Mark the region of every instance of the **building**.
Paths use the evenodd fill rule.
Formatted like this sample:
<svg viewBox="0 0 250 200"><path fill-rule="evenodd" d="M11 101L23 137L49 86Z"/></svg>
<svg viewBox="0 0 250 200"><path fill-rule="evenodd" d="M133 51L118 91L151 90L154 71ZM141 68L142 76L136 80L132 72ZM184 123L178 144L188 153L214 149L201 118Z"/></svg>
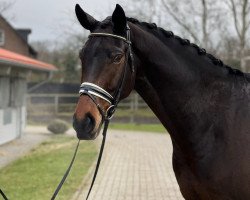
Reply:
<svg viewBox="0 0 250 200"><path fill-rule="evenodd" d="M0 15L0 48L3 48L7 50L12 51L19 54L30 57L35 58L37 57L37 52L29 45L28 40L28 36L31 32L31 30L29 29L15 29L5 20L3 16Z"/></svg>
<svg viewBox="0 0 250 200"><path fill-rule="evenodd" d="M29 58L0 48L0 144L5 143L21 136L21 135L26 123L26 104L27 82L27 78L34 72L43 74L47 74L47 77L50 77L52 72L56 71L56 67L52 65Z"/></svg>
<svg viewBox="0 0 250 200"><path fill-rule="evenodd" d="M47 78L51 77L51 74L57 70L55 66L33 59L37 56L37 52L28 44L28 35L31 31L28 29L21 29L15 30L0 14L0 144L8 142L16 138L21 137L24 127L26 123L26 101L27 85L27 81L34 73L40 75L45 78L44 83Z"/></svg>

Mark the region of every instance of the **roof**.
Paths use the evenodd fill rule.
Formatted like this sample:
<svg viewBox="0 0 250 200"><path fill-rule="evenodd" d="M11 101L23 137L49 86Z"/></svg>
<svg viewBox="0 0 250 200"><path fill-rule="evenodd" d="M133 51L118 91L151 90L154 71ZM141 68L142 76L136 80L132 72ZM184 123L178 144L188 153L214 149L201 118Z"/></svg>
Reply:
<svg viewBox="0 0 250 200"><path fill-rule="evenodd" d="M35 57L36 57L38 53L34 50L34 49L28 42L28 40L26 40L22 37L20 33L18 33L18 29L13 28L11 24L0 14L0 19L2 19L5 23L5 25L6 23L8 27L9 26L17 36L18 37L27 45L29 49L29 53ZM21 30L20 28L19 30Z"/></svg>
<svg viewBox="0 0 250 200"><path fill-rule="evenodd" d="M36 88L30 92L28 93L37 94L75 94L73 95L78 94L79 90L79 84L77 83L55 83L47 82L43 84ZM28 89L32 88L33 87L37 84L36 82L28 83Z"/></svg>
<svg viewBox="0 0 250 200"><path fill-rule="evenodd" d="M0 48L0 63L7 64L11 66L19 67L28 69L44 71L57 71L57 69L54 65L36 60L13 52Z"/></svg>

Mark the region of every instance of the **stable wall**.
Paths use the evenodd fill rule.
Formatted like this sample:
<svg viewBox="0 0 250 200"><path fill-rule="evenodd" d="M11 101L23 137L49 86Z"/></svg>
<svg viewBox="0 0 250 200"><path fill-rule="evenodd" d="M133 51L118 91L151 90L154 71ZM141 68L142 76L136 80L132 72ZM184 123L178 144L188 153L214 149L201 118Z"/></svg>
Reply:
<svg viewBox="0 0 250 200"><path fill-rule="evenodd" d="M12 140L20 137L22 133L26 123L26 100L25 102L27 88L27 84L25 80L21 78L15 77L8 77L0 76L0 144L8 142Z"/></svg>
<svg viewBox="0 0 250 200"><path fill-rule="evenodd" d="M0 145L13 140L17 138L21 137L26 122L25 118L26 114L26 108L24 107L20 107L22 108L12 108L0 109Z"/></svg>

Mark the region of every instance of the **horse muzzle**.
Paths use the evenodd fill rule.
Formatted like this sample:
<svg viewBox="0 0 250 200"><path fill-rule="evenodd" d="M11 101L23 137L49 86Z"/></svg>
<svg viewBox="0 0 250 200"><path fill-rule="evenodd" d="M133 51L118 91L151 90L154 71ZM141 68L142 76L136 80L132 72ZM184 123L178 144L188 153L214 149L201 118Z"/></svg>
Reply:
<svg viewBox="0 0 250 200"><path fill-rule="evenodd" d="M99 131L99 127L101 126L102 122L102 117L99 112L92 100L86 95L81 95L78 102L73 118L73 127L75 130L77 134L78 139L83 140L91 140L95 139L98 135Z"/></svg>
<svg viewBox="0 0 250 200"><path fill-rule="evenodd" d="M77 134L78 139L81 140L92 140L96 138L97 136L97 134L95 130L95 125L96 123L94 117L89 113L87 113L85 117L82 119L78 120L75 114L73 117L73 126Z"/></svg>

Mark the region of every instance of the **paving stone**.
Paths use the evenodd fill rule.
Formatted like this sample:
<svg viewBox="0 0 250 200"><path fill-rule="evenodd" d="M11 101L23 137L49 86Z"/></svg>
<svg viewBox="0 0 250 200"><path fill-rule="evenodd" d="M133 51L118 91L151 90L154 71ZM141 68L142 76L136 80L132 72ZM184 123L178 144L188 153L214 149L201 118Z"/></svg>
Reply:
<svg viewBox="0 0 250 200"><path fill-rule="evenodd" d="M176 181L172 167L172 144L168 134L144 133L139 132L109 131L108 132L104 153L96 181L91 193L89 200L171 200L183 200L179 187ZM86 187L81 186L77 193L74 195L73 200L80 200L85 199L90 183L92 176L82 184Z"/></svg>

